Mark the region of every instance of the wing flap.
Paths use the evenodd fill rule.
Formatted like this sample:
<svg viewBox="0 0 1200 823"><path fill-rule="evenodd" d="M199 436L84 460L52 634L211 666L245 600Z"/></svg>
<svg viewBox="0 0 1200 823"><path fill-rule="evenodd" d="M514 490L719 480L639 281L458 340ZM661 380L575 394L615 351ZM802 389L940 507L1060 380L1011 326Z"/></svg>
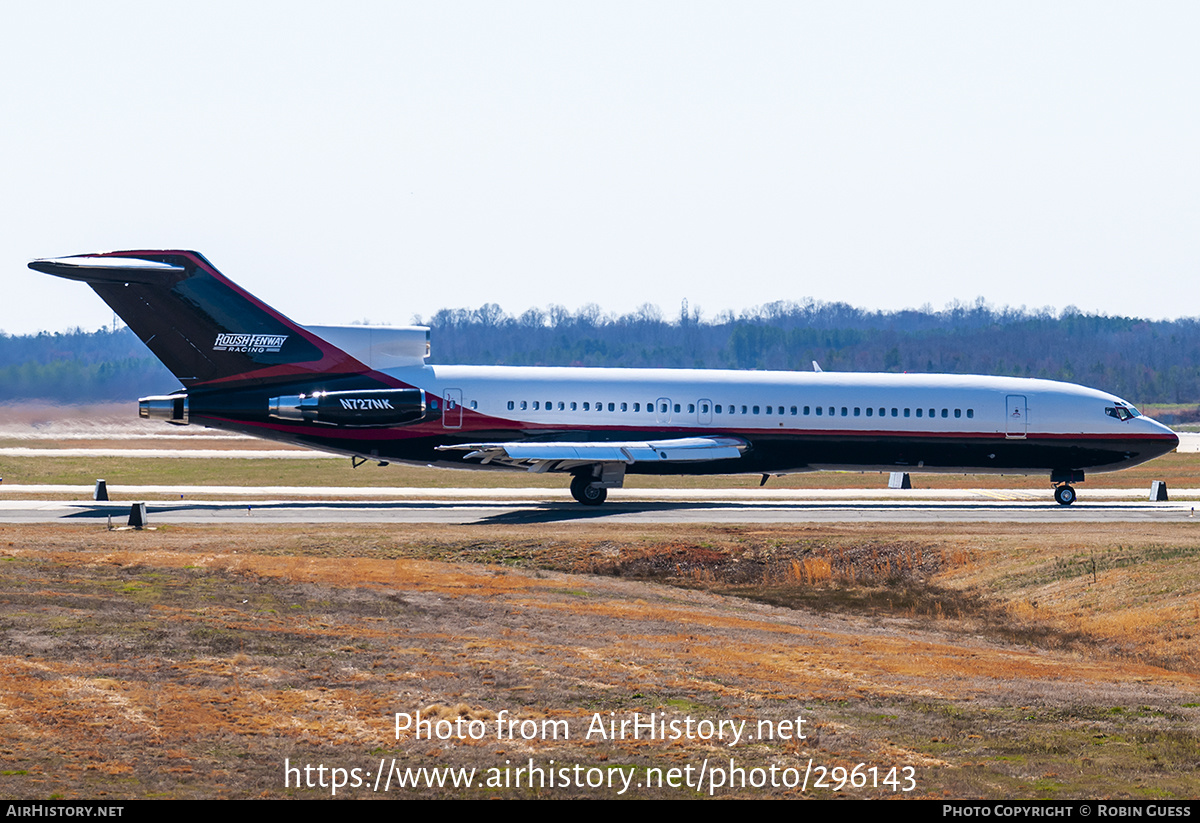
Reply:
<svg viewBox="0 0 1200 823"><path fill-rule="evenodd" d="M624 463L630 465L641 462L690 462L739 458L748 446L747 441L731 437L693 437L651 441L599 442L555 442L523 441L488 443L469 443L436 447L439 451L454 450L467 450L466 459L480 459L482 463L534 466L549 462L561 463L565 467L599 463Z"/></svg>

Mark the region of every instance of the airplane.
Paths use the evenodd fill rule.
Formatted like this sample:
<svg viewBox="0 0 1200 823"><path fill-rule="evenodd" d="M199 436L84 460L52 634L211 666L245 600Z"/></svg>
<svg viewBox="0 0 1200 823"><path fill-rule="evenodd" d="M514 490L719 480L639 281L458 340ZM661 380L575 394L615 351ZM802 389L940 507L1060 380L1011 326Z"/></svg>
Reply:
<svg viewBox="0 0 1200 823"><path fill-rule="evenodd" d="M224 277L201 253L183 250L106 252L32 261L30 269L89 284L181 382L180 390L139 399L139 416L178 425L199 424L349 456L355 466L370 462L569 474L572 496L583 505L598 505L631 474L691 475L732 474L776 475L821 470L966 473L1048 474L1058 504L1071 505L1087 472L1113 471L1139 464L1176 449L1179 437L1117 396L1079 385L1040 379L974 375L428 365L431 332L427 327L305 326L295 323Z"/></svg>

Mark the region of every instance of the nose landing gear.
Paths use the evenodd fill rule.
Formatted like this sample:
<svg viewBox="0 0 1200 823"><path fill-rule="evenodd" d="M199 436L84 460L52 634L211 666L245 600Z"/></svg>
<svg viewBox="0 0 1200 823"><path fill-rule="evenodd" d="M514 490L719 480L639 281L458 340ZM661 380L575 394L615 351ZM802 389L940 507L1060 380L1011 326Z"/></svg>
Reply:
<svg viewBox="0 0 1200 823"><path fill-rule="evenodd" d="M1071 483L1081 482L1085 481L1085 474L1083 470L1077 469L1057 469L1051 472L1051 482L1055 486L1054 497L1059 505L1068 506L1076 502L1077 494Z"/></svg>

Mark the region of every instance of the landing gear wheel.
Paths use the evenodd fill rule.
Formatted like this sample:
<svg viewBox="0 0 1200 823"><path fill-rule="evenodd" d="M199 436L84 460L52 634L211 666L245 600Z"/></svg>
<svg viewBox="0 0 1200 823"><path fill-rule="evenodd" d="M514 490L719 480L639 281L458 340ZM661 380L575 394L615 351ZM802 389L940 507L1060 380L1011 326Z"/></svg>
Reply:
<svg viewBox="0 0 1200 823"><path fill-rule="evenodd" d="M1068 506L1075 502L1076 498L1076 491L1069 485L1062 485L1055 488L1054 496L1057 503L1064 506Z"/></svg>
<svg viewBox="0 0 1200 823"><path fill-rule="evenodd" d="M607 489L602 487L592 485L592 478L580 475L573 478L570 489L575 500L584 505L597 506L603 503L607 496Z"/></svg>

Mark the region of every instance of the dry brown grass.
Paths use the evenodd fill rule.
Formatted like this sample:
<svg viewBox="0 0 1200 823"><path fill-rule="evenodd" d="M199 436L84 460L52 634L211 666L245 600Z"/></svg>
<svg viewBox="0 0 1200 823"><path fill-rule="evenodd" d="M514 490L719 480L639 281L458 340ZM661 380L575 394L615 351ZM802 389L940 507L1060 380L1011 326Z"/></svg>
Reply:
<svg viewBox="0 0 1200 823"><path fill-rule="evenodd" d="M920 796L1135 796L1147 786L1169 797L1200 793L1195 667L1187 659L1192 640L1166 628L1187 616L1191 594L1159 594L1167 609L1157 622L1143 596L1188 583L1192 533L1184 527L1153 527L1134 545L1119 527L1081 537L1051 527L1033 538L1014 527L933 526L917 538L893 526L633 528L582 524L552 534L536 527L263 527L168 527L152 533L52 526L8 527L0 538L0 721L0 792L9 797L178 797L327 796L329 792L284 790L282 759L365 768L393 756L406 765L497 765L508 759L625 766L678 765L734 755L742 764L913 765ZM809 719L809 739L725 748L700 742L491 740L461 742L394 740L392 713L420 711L434 717L564 719L581 734L593 712L660 712L672 717ZM1133 588L1131 598L1080 598L1078 575L1061 564L1093 550ZM544 792L545 796L614 796L610 791ZM1103 627L1102 614L1126 614L1119 630ZM422 794L464 796L475 793L446 789ZM689 791L638 792L693 797Z"/></svg>

